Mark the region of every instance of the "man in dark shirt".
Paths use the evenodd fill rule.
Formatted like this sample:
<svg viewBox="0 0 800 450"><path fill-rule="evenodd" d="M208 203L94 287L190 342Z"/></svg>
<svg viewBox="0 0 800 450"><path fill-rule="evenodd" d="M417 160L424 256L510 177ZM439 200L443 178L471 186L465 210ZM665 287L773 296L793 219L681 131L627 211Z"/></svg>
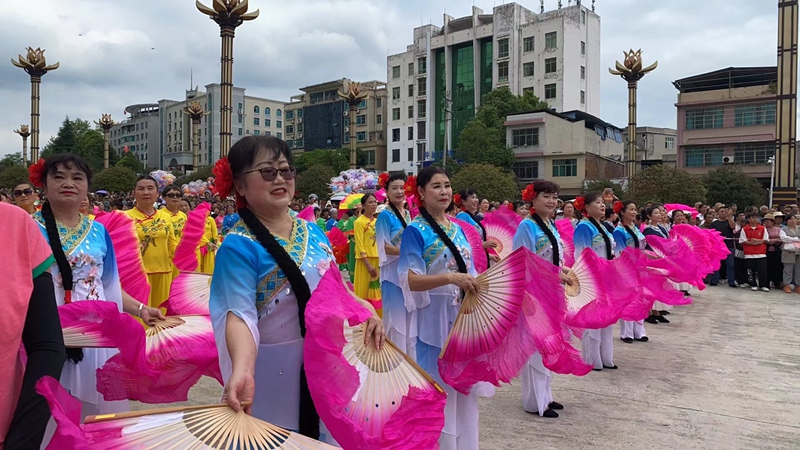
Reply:
<svg viewBox="0 0 800 450"><path fill-rule="evenodd" d="M736 287L735 276L734 241L736 225L729 208L723 206L718 212L718 219L710 224L710 228L717 230L725 239L726 245L730 251L724 261L724 265L726 273L727 282L730 287ZM720 280L720 268L712 274L711 285L716 287ZM721 269L723 263L721 261Z"/></svg>

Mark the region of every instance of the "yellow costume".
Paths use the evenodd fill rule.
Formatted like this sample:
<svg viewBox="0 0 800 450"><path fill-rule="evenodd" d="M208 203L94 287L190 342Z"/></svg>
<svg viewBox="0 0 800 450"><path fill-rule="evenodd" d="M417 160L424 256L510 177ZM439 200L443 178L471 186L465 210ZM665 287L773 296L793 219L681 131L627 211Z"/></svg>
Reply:
<svg viewBox="0 0 800 450"><path fill-rule="evenodd" d="M219 236L215 220L209 215L206 220L205 229L204 233L199 245L197 253L198 263L199 261L198 271L207 274L213 274L215 261L216 247L219 246ZM206 252L202 252L204 248Z"/></svg>
<svg viewBox="0 0 800 450"><path fill-rule="evenodd" d="M169 214L172 225L173 232L177 239L176 248L178 243L179 243L182 237L182 233L186 223L188 217L185 212L179 211L173 213L166 208L161 208ZM171 281L175 279L181 272L174 266L172 276L172 280L169 281L171 286Z"/></svg>
<svg viewBox="0 0 800 450"><path fill-rule="evenodd" d="M379 257L376 240L376 229L375 231L376 218L369 219L364 214L354 222L355 259L354 290L356 295L370 302L377 312L381 315L381 308L382 304L381 299ZM377 271L376 275L373 279L366 268L365 261L368 261L371 266Z"/></svg>
<svg viewBox="0 0 800 450"><path fill-rule="evenodd" d="M134 219L140 244L140 251L151 288L149 306L157 307L168 298L172 280L174 267L172 260L179 240L173 228L171 213L165 209L158 210L152 215L148 216L136 207L124 212L130 217Z"/></svg>

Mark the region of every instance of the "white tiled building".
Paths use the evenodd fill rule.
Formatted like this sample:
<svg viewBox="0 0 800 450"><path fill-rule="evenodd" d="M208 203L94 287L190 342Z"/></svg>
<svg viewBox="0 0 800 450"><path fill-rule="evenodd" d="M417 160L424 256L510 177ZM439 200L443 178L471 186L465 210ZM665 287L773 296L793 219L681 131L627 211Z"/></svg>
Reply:
<svg viewBox="0 0 800 450"><path fill-rule="evenodd" d="M405 52L387 57L388 96L387 115L387 170L415 173L423 160L440 159L445 148L452 149L461 131L480 106L481 97L495 88L505 86L518 95L530 90L557 111L579 110L597 116L600 110L600 17L578 1L577 5L537 14L516 3L495 6L491 15L473 6L472 15L458 18L445 15L443 27L428 25L414 29L414 41Z"/></svg>

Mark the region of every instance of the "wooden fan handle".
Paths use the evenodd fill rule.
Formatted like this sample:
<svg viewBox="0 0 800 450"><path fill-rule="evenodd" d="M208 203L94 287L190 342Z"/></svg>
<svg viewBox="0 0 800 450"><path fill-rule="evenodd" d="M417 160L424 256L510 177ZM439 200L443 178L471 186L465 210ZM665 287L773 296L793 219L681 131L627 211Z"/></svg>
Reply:
<svg viewBox="0 0 800 450"><path fill-rule="evenodd" d="M442 387L408 355L397 347L396 345L387 338L386 338L383 345L388 345L400 353L408 363L418 371L422 376L425 379L430 383L438 390L443 393L445 392Z"/></svg>
<svg viewBox="0 0 800 450"><path fill-rule="evenodd" d="M191 411L203 409L209 409L225 407L229 407L229 405L225 403L219 404L205 405L182 407L173 407L158 409L154 409L116 413L99 415L87 416L84 421L84 424L97 423L112 420L130 418L159 414L166 414ZM241 402L242 406L248 406L252 404L252 401L244 401L246 402Z"/></svg>

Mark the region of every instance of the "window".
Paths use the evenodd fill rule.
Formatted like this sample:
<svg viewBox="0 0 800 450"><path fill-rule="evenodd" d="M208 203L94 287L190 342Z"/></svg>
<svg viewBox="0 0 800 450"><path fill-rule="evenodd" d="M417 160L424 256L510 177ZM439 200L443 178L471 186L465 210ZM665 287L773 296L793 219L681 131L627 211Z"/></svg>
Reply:
<svg viewBox="0 0 800 450"><path fill-rule="evenodd" d="M412 126L407 128L407 139L409 140L413 140L414 138L414 127Z"/></svg>
<svg viewBox="0 0 800 450"><path fill-rule="evenodd" d="M395 120L400 120L400 108L393 108L392 113L392 119Z"/></svg>
<svg viewBox="0 0 800 450"><path fill-rule="evenodd" d="M392 78L395 79L401 78L400 77L400 66L393 66L392 69Z"/></svg>
<svg viewBox="0 0 800 450"><path fill-rule="evenodd" d="M768 159L775 156L776 144L774 143L748 143L746 144L738 144L735 146L734 157L734 164L755 165L762 165L769 164Z"/></svg>
<svg viewBox="0 0 800 450"><path fill-rule="evenodd" d="M577 159L573 158L574 159L559 159L553 160L553 177L572 177L577 176Z"/></svg>
<svg viewBox="0 0 800 450"><path fill-rule="evenodd" d="M270 127L271 125L271 119L267 118L265 118L264 121L264 126L266 127Z"/></svg>
<svg viewBox="0 0 800 450"><path fill-rule="evenodd" d="M424 56L423 58L419 58L417 61L418 70L418 74L426 74L427 72L427 60Z"/></svg>
<svg viewBox="0 0 800 450"><path fill-rule="evenodd" d="M417 101L417 117L420 118L425 118L426 116L426 101L424 100L421 100Z"/></svg>
<svg viewBox="0 0 800 450"><path fill-rule="evenodd" d="M260 130L254 130L253 133L254 136L260 136Z"/></svg>
<svg viewBox="0 0 800 450"><path fill-rule="evenodd" d="M413 61L412 63L408 63L408 75L410 76L414 75L414 66Z"/></svg>
<svg viewBox="0 0 800 450"><path fill-rule="evenodd" d="M366 115L358 115L356 118L356 125L362 126L360 125L366 125Z"/></svg>
<svg viewBox="0 0 800 450"><path fill-rule="evenodd" d="M376 124L378 124L378 125L382 124L382 116L383 115L380 114L376 115Z"/></svg>
<svg viewBox="0 0 800 450"><path fill-rule="evenodd" d="M526 129L512 130L512 147L539 146L539 128L530 128Z"/></svg>
<svg viewBox="0 0 800 450"><path fill-rule="evenodd" d="M289 111L288 109L285 113L285 118L286 120L290 120L294 119L294 111Z"/></svg>
<svg viewBox="0 0 800 450"><path fill-rule="evenodd" d="M716 108L694 109L686 110L685 123L685 129L688 130L702 129L723 128L723 123L724 111L722 107L718 107Z"/></svg>
<svg viewBox="0 0 800 450"><path fill-rule="evenodd" d="M238 128L238 135L241 136L243 135L243 130L242 128Z"/></svg>
<svg viewBox="0 0 800 450"><path fill-rule="evenodd" d="M400 99L400 88L398 87L394 87L392 90L392 98L393 100L397 100Z"/></svg>
<svg viewBox="0 0 800 450"><path fill-rule="evenodd" d="M581 42L581 55L584 56L586 55L586 43L582 41Z"/></svg>
<svg viewBox="0 0 800 450"><path fill-rule="evenodd" d="M582 105L586 103L585 98L585 91L581 90L580 93L580 102Z"/></svg>
<svg viewBox="0 0 800 450"><path fill-rule="evenodd" d="M282 128L282 121L278 120L276 122L276 127L278 128Z"/></svg>
<svg viewBox="0 0 800 450"><path fill-rule="evenodd" d="M685 167L722 166L723 148L701 147L695 147L693 148L687 148L684 155L684 163Z"/></svg>
<svg viewBox="0 0 800 450"><path fill-rule="evenodd" d="M240 124L244 123L243 122L243 115L239 115L237 116L238 118L237 122Z"/></svg>
<svg viewBox="0 0 800 450"><path fill-rule="evenodd" d="M238 114L243 114L243 103L238 103ZM174 115L175 118L177 118L177 112L175 112Z"/></svg>
<svg viewBox="0 0 800 450"><path fill-rule="evenodd" d="M367 132L365 131L360 131L358 132L357 133L357 142L366 142L367 138Z"/></svg>
<svg viewBox="0 0 800 450"><path fill-rule="evenodd" d="M420 78L417 82L417 87L418 95L421 96L425 96L426 94L426 78Z"/></svg>
<svg viewBox="0 0 800 450"><path fill-rule="evenodd" d="M408 148L407 151L407 161L412 162L413 162L414 156L414 149L412 148Z"/></svg>
<svg viewBox="0 0 800 450"><path fill-rule="evenodd" d="M358 104L357 108L360 109L365 109L367 106L367 99L364 99Z"/></svg>
<svg viewBox="0 0 800 450"><path fill-rule="evenodd" d="M283 137L283 133L279 132L278 131L276 136L278 139L282 139Z"/></svg>
<svg viewBox="0 0 800 450"><path fill-rule="evenodd" d="M291 125L287 125L285 130L287 134L287 135L294 134L294 126Z"/></svg>
<svg viewBox="0 0 800 450"><path fill-rule="evenodd" d="M557 70L557 58L549 58L545 60L545 72L546 74L555 73Z"/></svg>
<svg viewBox="0 0 800 450"><path fill-rule="evenodd" d="M514 173L520 181L531 181L539 178L538 171L538 161L523 161L521 162L515 162L512 169Z"/></svg>
<svg viewBox="0 0 800 450"><path fill-rule="evenodd" d="M424 152L424 143L420 143L418 144L417 145L417 161L423 161L425 157Z"/></svg>
<svg viewBox="0 0 800 450"><path fill-rule="evenodd" d="M426 139L426 122L424 121L420 121L418 122L417 123L417 139L422 140Z"/></svg>
<svg viewBox="0 0 800 450"><path fill-rule="evenodd" d="M254 114L260 114L260 110L259 106L255 105L257 106L254 106Z"/></svg>
<svg viewBox="0 0 800 450"><path fill-rule="evenodd" d="M498 62L498 83L504 83L508 82L509 72L509 64L506 60L506 62Z"/></svg>
<svg viewBox="0 0 800 450"><path fill-rule="evenodd" d="M258 117L254 117L253 122L254 126L259 126L260 124L260 118Z"/></svg>
<svg viewBox="0 0 800 450"><path fill-rule="evenodd" d="M557 94L557 85L555 84L548 84L546 85L545 86L545 99L555 99Z"/></svg>
<svg viewBox="0 0 800 450"><path fill-rule="evenodd" d="M776 103L764 103L764 104L737 106L735 109L735 126L738 127L763 125L776 123Z"/></svg>
<svg viewBox="0 0 800 450"><path fill-rule="evenodd" d="M266 117L270 117L271 115L271 109L268 107L267 106L264 110L264 116Z"/></svg>
<svg viewBox="0 0 800 450"><path fill-rule="evenodd" d="M510 39L507 38L503 39L498 39L498 58L508 58L509 56L509 40Z"/></svg>
<svg viewBox="0 0 800 450"><path fill-rule="evenodd" d="M545 34L545 48L548 50L552 50L557 49L557 32L551 32Z"/></svg>
<svg viewBox="0 0 800 450"><path fill-rule="evenodd" d="M675 138L673 137L665 137L665 149L675 149Z"/></svg>
<svg viewBox="0 0 800 450"><path fill-rule="evenodd" d="M374 166L376 163L375 152L376 151L372 150L370 151L366 151L365 154L367 161L367 166Z"/></svg>
<svg viewBox="0 0 800 450"><path fill-rule="evenodd" d="M304 110L300 109L298 110L297 111L297 118L299 119L303 118L303 111Z"/></svg>
<svg viewBox="0 0 800 450"><path fill-rule="evenodd" d="M400 128L396 128L392 129L392 142L396 142L400 141Z"/></svg>
<svg viewBox="0 0 800 450"><path fill-rule="evenodd" d="M409 105L408 108L408 118L413 118L414 110L414 109L413 105Z"/></svg>
<svg viewBox="0 0 800 450"><path fill-rule="evenodd" d="M408 97L413 97L414 95L414 86L413 84L409 84L408 87Z"/></svg>
<svg viewBox="0 0 800 450"><path fill-rule="evenodd" d="M395 163L400 162L400 149L392 149L392 162Z"/></svg>
<svg viewBox="0 0 800 450"><path fill-rule="evenodd" d="M381 108L382 106L382 100L381 98L377 98L376 101L376 106L377 108Z"/></svg>
<svg viewBox="0 0 800 450"><path fill-rule="evenodd" d="M580 14L581 20L581 24L586 24L586 11L581 11L581 16Z"/></svg>
<svg viewBox="0 0 800 450"><path fill-rule="evenodd" d="M580 71L582 81L586 79L586 70L585 66L581 66Z"/></svg>
<svg viewBox="0 0 800 450"><path fill-rule="evenodd" d="M530 77L534 76L534 62L528 62L523 64L523 76L526 77Z"/></svg>
<svg viewBox="0 0 800 450"><path fill-rule="evenodd" d="M276 114L277 117L280 118L282 117L282 113L281 109L277 109Z"/></svg>
<svg viewBox="0 0 800 450"><path fill-rule="evenodd" d="M526 52L525 53L534 51L534 37L527 37L523 39L523 52Z"/></svg>
<svg viewBox="0 0 800 450"><path fill-rule="evenodd" d="M302 133L304 130L304 124L302 123L298 123L297 126L297 131L298 133Z"/></svg>

